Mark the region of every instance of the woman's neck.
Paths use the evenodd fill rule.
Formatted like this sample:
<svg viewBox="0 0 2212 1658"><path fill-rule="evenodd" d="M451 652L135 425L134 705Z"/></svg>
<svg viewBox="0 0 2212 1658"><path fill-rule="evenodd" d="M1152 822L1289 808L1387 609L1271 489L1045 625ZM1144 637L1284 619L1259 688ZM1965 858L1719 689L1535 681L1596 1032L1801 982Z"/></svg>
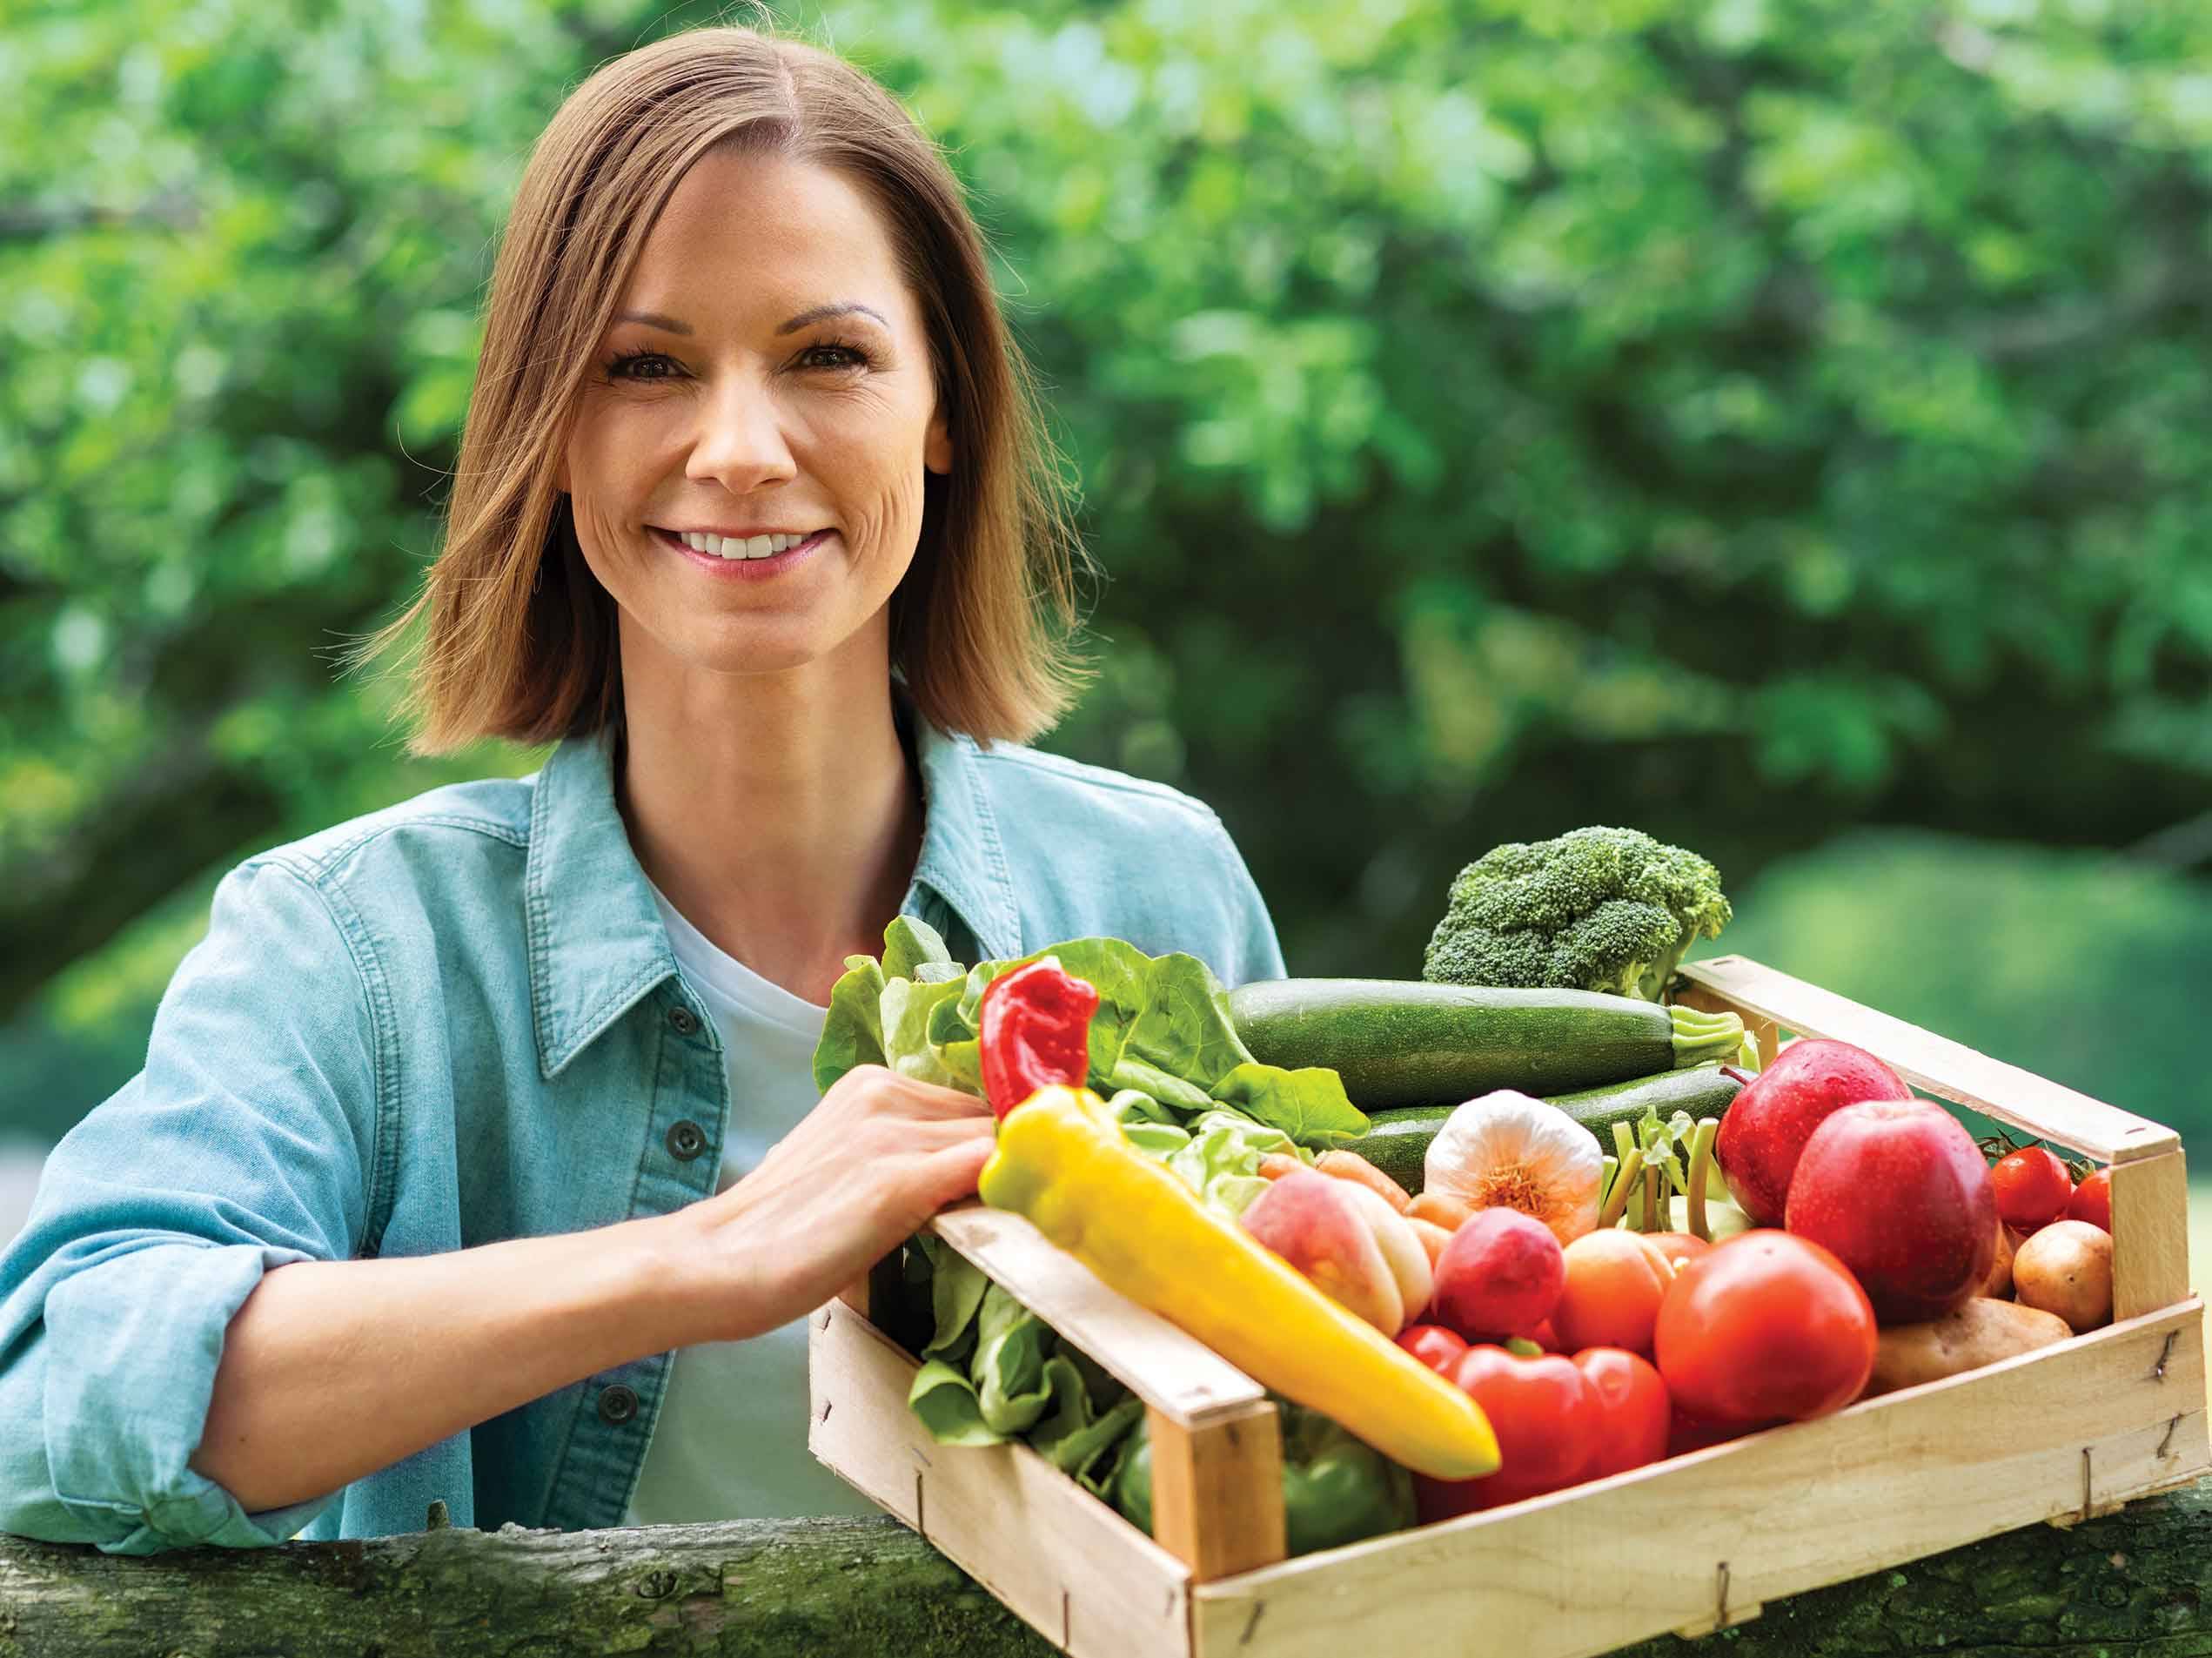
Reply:
<svg viewBox="0 0 2212 1658"><path fill-rule="evenodd" d="M633 849L654 885L713 943L763 977L814 1004L824 1005L847 954L880 954L882 930L898 911L919 854L922 817L922 794L897 729L887 664L879 656L872 668L824 660L788 673L740 675L625 669L626 744L617 793Z"/></svg>

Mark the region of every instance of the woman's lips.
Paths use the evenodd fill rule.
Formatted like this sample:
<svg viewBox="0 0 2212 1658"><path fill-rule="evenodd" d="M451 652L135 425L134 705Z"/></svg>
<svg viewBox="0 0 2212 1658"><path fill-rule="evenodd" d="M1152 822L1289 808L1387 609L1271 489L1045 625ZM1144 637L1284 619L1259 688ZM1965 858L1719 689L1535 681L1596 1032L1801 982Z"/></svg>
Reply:
<svg viewBox="0 0 2212 1658"><path fill-rule="evenodd" d="M835 532L832 529L822 529L787 551L758 559L725 559L692 548L674 533L655 527L651 533L660 540L709 575L723 579L767 580L787 572L813 555Z"/></svg>

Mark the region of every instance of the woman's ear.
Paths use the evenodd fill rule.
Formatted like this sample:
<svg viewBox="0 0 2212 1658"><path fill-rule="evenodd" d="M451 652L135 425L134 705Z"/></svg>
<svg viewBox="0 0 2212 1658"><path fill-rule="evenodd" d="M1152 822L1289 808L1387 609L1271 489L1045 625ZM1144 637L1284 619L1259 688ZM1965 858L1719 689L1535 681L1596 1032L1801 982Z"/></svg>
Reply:
<svg viewBox="0 0 2212 1658"><path fill-rule="evenodd" d="M925 465L928 470L942 474L948 474L952 462L952 452L947 421L942 414L941 404L939 413L933 415L925 446Z"/></svg>

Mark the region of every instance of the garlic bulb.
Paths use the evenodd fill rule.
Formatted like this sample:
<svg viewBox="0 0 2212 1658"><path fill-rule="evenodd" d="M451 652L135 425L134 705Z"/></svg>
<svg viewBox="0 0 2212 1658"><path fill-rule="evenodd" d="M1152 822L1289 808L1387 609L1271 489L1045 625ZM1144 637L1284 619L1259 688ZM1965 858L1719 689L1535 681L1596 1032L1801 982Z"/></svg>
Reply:
<svg viewBox="0 0 2212 1658"><path fill-rule="evenodd" d="M1425 1152L1424 1189L1454 1197L1475 1208L1512 1207L1545 1223L1563 1245L1596 1229L1604 1159L1595 1138L1560 1108L1511 1090L1501 1090L1463 1104L1451 1112Z"/></svg>

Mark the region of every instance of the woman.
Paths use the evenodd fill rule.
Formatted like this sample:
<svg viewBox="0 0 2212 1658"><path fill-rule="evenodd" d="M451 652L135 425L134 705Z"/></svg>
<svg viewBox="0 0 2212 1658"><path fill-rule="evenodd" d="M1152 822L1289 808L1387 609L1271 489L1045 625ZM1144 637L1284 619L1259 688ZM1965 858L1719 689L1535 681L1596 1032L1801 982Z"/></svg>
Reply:
<svg viewBox="0 0 2212 1658"><path fill-rule="evenodd" d="M579 1527L825 1508L836 1489L806 1458L802 1317L974 1183L992 1138L980 1101L866 1067L816 1098L808 1061L834 979L901 912L929 921L971 962L1096 933L1201 956L1229 983L1284 970L1266 910L1217 819L1183 795L1024 748L1071 700L1072 543L975 226L939 154L879 85L825 51L736 28L670 37L605 66L567 100L533 151L496 265L445 547L404 627L427 622L414 690L424 751L492 735L559 745L534 777L452 787L250 859L221 883L208 932L167 990L143 1071L55 1150L31 1220L0 1265L0 1528L129 1553L414 1531L441 1497L459 1523Z"/></svg>

